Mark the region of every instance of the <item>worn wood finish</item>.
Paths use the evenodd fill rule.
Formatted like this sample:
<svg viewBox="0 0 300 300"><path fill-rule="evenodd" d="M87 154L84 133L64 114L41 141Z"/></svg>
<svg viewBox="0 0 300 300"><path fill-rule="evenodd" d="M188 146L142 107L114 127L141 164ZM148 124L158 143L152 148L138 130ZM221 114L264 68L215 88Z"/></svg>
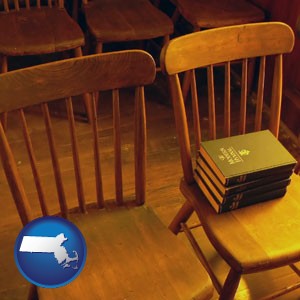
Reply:
<svg viewBox="0 0 300 300"><path fill-rule="evenodd" d="M52 124L48 107L47 103L42 103L41 106L45 124L51 158L52 165L54 174L57 192L59 201L60 209L61 213L64 218L68 218L68 209L62 178L62 173L58 158L57 148L54 136Z"/></svg>
<svg viewBox="0 0 300 300"><path fill-rule="evenodd" d="M39 299L126 299L210 299L213 293L213 287L206 272L188 247L184 245L166 228L152 211L143 205L146 195L146 111L143 85L152 83L155 76L155 63L149 54L137 50L91 56L51 63L0 75L0 86L13 82L18 83L18 97L23 92L25 101L21 104L17 101L11 104L10 109L19 108L31 112L42 106L46 127L41 130L33 130L29 123L26 127L26 134L33 138L36 134L40 142L41 156L37 165L47 179L45 186L50 214L60 214L74 222L82 231L87 242L88 254L87 262L83 272L74 282L64 288L50 289L38 289ZM23 150L20 156L13 157L14 137L4 131L0 123L0 152L4 169L23 225L39 214L36 206L31 211L26 195L34 195L34 184L30 184L30 162L26 163L26 156ZM98 123L103 126L96 113L95 93L93 93L91 124L75 124L86 133L77 136L72 107L71 96L95 90L105 94L106 89L113 90L113 103L109 110L114 116L110 119L109 136L115 136L111 140L111 146L107 147L108 139L101 143ZM121 108L123 98L119 97L118 88L135 86L135 92L131 89L123 90L131 96L125 99L131 104L131 119L134 112L135 116L132 127L126 124L125 131L120 122ZM54 97L53 90L60 94L55 98L66 97L68 119L62 119L55 125L48 108ZM123 188L124 202L123 206L120 198L112 201L114 181L113 162L116 155L119 164L127 164L124 169L117 167L118 177L124 172ZM5 111L8 90L0 96L1 111ZM22 167L17 168L16 159L25 166L26 176L22 178ZM18 138L18 149L24 147L21 133ZM127 135L126 142L121 145L121 130ZM94 76L84 80L81 72ZM107 110L107 104L100 102L100 109ZM57 187L59 205L53 193ZM34 92L35 88L40 90L40 82L44 91ZM30 85L33 99L30 101ZM38 112L35 117L43 119ZM121 151L125 160L121 161ZM97 173L92 176L94 167ZM86 199L79 199L87 194ZM38 103L38 107L30 107ZM49 141L49 147L44 141Z"/></svg>
<svg viewBox="0 0 300 300"><path fill-rule="evenodd" d="M208 109L209 129L209 135L210 139L216 139L216 119L215 100L214 80L213 66L209 65L207 68L208 86Z"/></svg>
<svg viewBox="0 0 300 300"><path fill-rule="evenodd" d="M212 292L210 285L200 263L189 249L185 247L176 237L172 236L156 216L151 209L143 206L132 209L120 208L113 212L114 217L104 211L99 211L90 210L88 215L76 215L71 219L80 229L85 237L89 253L84 270L76 280L64 287L56 289L39 289L39 299L58 299L68 297L75 300L84 297L91 299L153 299L175 300L196 299L210 299ZM168 258L165 262L166 255Z"/></svg>
<svg viewBox="0 0 300 300"><path fill-rule="evenodd" d="M86 208L86 204L85 200L83 183L81 171L79 152L78 145L78 140L76 135L75 120L73 110L72 99L73 98L69 97L65 100L66 102L67 114L69 123L70 135L71 139L74 169L76 183L76 187L78 200L78 204L82 213L86 213L87 212Z"/></svg>
<svg viewBox="0 0 300 300"><path fill-rule="evenodd" d="M115 182L116 196L116 200L118 204L122 204L123 202L123 191L122 186L123 188L122 171L122 167L121 146L120 123L120 115L119 94L119 90L113 90L113 109L114 135L114 140L115 162Z"/></svg>
<svg viewBox="0 0 300 300"><path fill-rule="evenodd" d="M223 1L215 0L210 1L204 0L170 0L177 7L172 17L175 23L180 15L181 15L192 25L194 33L196 31L227 26L249 23L260 22L265 20L264 12L253 4L246 0L239 0L238 2L234 0L227 0ZM185 79L185 84L183 87L183 96L186 100L190 85L190 80L188 75ZM253 74L250 74L250 82L253 78ZM254 61L250 65L254 67Z"/></svg>
<svg viewBox="0 0 300 300"><path fill-rule="evenodd" d="M202 28L214 28L233 25L263 21L265 18L263 11L246 0L241 0L237 1L233 0L220 1L216 0L209 1L203 0L176 0L178 10L183 17L195 27Z"/></svg>
<svg viewBox="0 0 300 300"><path fill-rule="evenodd" d="M175 122L183 125L178 132L178 138L179 142L182 147L180 148L181 162L183 170L184 176L189 183L194 182L191 157L190 144L188 133L188 128L183 99L182 94L178 88L180 86L180 82L177 74L176 75L172 75L169 79L172 96L172 101L175 113Z"/></svg>
<svg viewBox="0 0 300 300"><path fill-rule="evenodd" d="M204 229L214 245L218 250L223 249L219 252L226 262L238 272L251 273L291 264L299 260L300 252L298 240L300 236L299 228L300 224L299 220L300 206L298 201L300 194L299 188L300 180L299 176L293 175L291 184L288 188L287 194L282 198L236 210L229 213L220 214L216 214L213 209L206 200L196 184L189 185L182 181L181 182L180 188L184 195L189 198L201 220ZM230 231L231 235L230 244L228 241L228 235Z"/></svg>
<svg viewBox="0 0 300 300"><path fill-rule="evenodd" d="M273 132L276 137L278 137L279 131L280 116L281 112L282 92L282 63L283 65L282 58L282 54L281 54L277 56L276 55L275 60L274 73L272 89L271 115L270 126L271 131Z"/></svg>
<svg viewBox="0 0 300 300"><path fill-rule="evenodd" d="M248 59L246 58L247 59L243 59L242 66L242 75L241 92L240 111L240 119L239 132L240 134L244 134L246 131L246 123L247 103L247 87L248 63Z"/></svg>
<svg viewBox="0 0 300 300"><path fill-rule="evenodd" d="M36 188L39 198L41 209L43 216L45 216L49 215L49 211L48 206L46 202L45 194L41 180L41 177L37 167L37 162L35 153L30 136L28 127L24 112L21 108L19 112L20 119L21 121L24 138L32 170L33 176L35 182Z"/></svg>
<svg viewBox="0 0 300 300"><path fill-rule="evenodd" d="M264 91L265 75L265 71L266 57L264 56L262 56L260 60L259 75L258 83L257 96L256 114L255 117L255 130L261 130L262 120L263 105Z"/></svg>
<svg viewBox="0 0 300 300"><path fill-rule="evenodd" d="M225 78L224 85L225 83L224 92L224 136L227 137L231 135L231 100L230 102L231 96L231 91L230 93L231 87L231 80L230 73L231 67L230 62L227 62L225 65Z"/></svg>
<svg viewBox="0 0 300 300"><path fill-rule="evenodd" d="M147 0L141 0L137 1L131 0L119 0L115 1L103 0L97 0L95 1L84 1L84 6L83 7L90 33L94 36L97 42L104 43L129 41L146 40L158 37L163 37L172 33L173 31L173 25L171 20L165 14L160 11Z"/></svg>
<svg viewBox="0 0 300 300"><path fill-rule="evenodd" d="M19 214L22 224L25 225L33 219L29 203L19 174L17 169L17 165L10 147L7 141L3 127L0 122L0 153L3 167L6 173L8 183L12 194L14 198L15 204Z"/></svg>
<svg viewBox="0 0 300 300"><path fill-rule="evenodd" d="M135 182L136 200L137 204L141 205L145 202L146 190L146 112L145 108L144 87L137 87L135 91L135 129L134 136L135 140L134 144L135 162Z"/></svg>
<svg viewBox="0 0 300 300"><path fill-rule="evenodd" d="M157 38L163 38L162 44L165 45L169 40L169 35L173 33L173 24L170 18L156 7L149 0L141 0L137 1L133 0L116 0L112 1L106 0L83 0L83 9L89 32L93 39L96 40L96 53L101 53L103 50L103 44L112 42L145 41ZM161 70L158 66L156 70Z"/></svg>
<svg viewBox="0 0 300 300"><path fill-rule="evenodd" d="M101 165L100 156L100 150L98 134L98 123L97 118L96 99L96 95L97 94L93 93L92 102L92 117L91 121L93 137L93 143L94 165L95 181L96 191L96 196L98 208L103 208L104 206L103 181L102 183L102 179Z"/></svg>
<svg viewBox="0 0 300 300"><path fill-rule="evenodd" d="M139 84L144 85L148 84L154 80L155 74L153 69L149 68L153 62L153 58L149 55L145 55L143 51L132 50L126 52L120 51L112 54L94 55L56 62L32 67L21 70L12 71L4 75L0 75L0 99L10 98L10 100L1 104L0 112L12 110L27 106L36 104L42 101L48 101L63 98L70 96L80 95L85 91L94 92L100 90L105 90L119 88L123 88ZM59 88L51 89L47 88L50 83ZM114 74L109 77L106 75L110 70L114 70ZM15 98L9 97L13 89L15 93ZM65 85L66 80L73 84ZM124 65L124 60L129 62ZM108 77L107 81L102 79ZM15 86L20 87L15 90Z"/></svg>
<svg viewBox="0 0 300 300"><path fill-rule="evenodd" d="M199 113L198 94L196 81L195 70L192 70L191 92L192 103L193 109L193 121L195 136L195 143L196 149L199 149L200 148L201 138L201 129Z"/></svg>
<svg viewBox="0 0 300 300"><path fill-rule="evenodd" d="M84 45L84 36L79 26L68 14L65 9L45 7L37 8L32 7L31 9L22 8L18 11L11 11L7 13L3 12L0 13L0 28L3 28L0 31L0 53L7 56L18 56L40 54L53 53L76 48Z"/></svg>
<svg viewBox="0 0 300 300"><path fill-rule="evenodd" d="M220 293L220 299L233 299L242 274L258 272L289 265L300 260L300 248L299 244L300 232L300 207L299 202L300 192L299 188L300 178L294 175L287 193L283 198L218 215L204 197L196 183L193 183L193 164L196 157L192 155L190 137L194 135L188 131L188 120L182 94L182 88L179 81L177 72L188 71L200 67L208 67L208 113L207 128L202 127L202 139L205 134L210 139L215 138L216 109L214 91L213 64L239 59L243 60L240 108L239 109L238 128L234 133L230 131L229 119L230 120L229 102L228 82L230 77L229 70L229 64L225 63L225 106L224 115L225 123L224 130L225 134L245 133L250 130L256 130L261 127L262 98L263 94L265 55L270 55L274 53L275 59L273 82L273 96L271 100L271 108L269 128L278 137L280 116L282 80L282 52L291 52L295 36L287 25L280 23L259 23L227 27L195 33L173 40L162 50L161 63L163 68L169 76L171 84L172 99L184 178L181 182L180 189L186 200L169 227L174 233L178 233L180 223L189 219L193 206L206 234L218 254L224 259L231 269ZM256 124L248 129L247 114L247 73L248 58L262 56L260 71ZM265 45L262 41L261 37L267 32L272 33ZM196 129L194 136L199 135Z"/></svg>
<svg viewBox="0 0 300 300"><path fill-rule="evenodd" d="M69 15L65 9L63 1L59 0L54 4L49 0L41 6L40 0L36 1L36 5L26 0L24 8L24 2L19 2L19 0L14 0L14 7L9 7L8 1L4 1L4 11L0 11L0 53L6 60L5 69L2 65L2 73L8 72L7 61L7 57L15 56L34 55L46 54L81 48L84 44L84 35L79 26ZM88 119L90 119L90 109L89 103L85 100L86 111ZM2 121L5 127L7 122L4 118ZM5 119L8 116L4 115Z"/></svg>
<svg viewBox="0 0 300 300"><path fill-rule="evenodd" d="M284 23L276 22L260 23L237 26L230 26L226 28L219 28L190 34L171 40L168 48L167 46L161 57L165 60L163 66L169 74L176 74L191 69L207 66L214 63L221 63L247 57L251 57L264 56L274 54L287 53L292 51L294 43L294 36L290 27ZM201 50L201 56L194 52L196 48ZM181 48L180 45L186 45ZM276 42L280 39L280 43ZM177 60L176 64L173 62Z"/></svg>

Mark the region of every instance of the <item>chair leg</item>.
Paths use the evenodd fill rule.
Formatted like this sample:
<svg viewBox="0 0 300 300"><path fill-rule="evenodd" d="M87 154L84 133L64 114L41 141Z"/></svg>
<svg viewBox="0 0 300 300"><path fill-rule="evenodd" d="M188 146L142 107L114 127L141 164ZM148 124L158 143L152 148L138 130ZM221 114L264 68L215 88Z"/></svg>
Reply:
<svg viewBox="0 0 300 300"><path fill-rule="evenodd" d="M177 7L176 7L174 12L171 17L171 18L173 22L173 24L176 24L180 16L180 13Z"/></svg>
<svg viewBox="0 0 300 300"><path fill-rule="evenodd" d="M37 286L36 286L32 284L31 284L29 288L29 292L28 295L27 300L38 300Z"/></svg>
<svg viewBox="0 0 300 300"><path fill-rule="evenodd" d="M2 56L1 69L1 73L5 73L8 72L8 61L7 56ZM7 127L7 112L0 114L0 121L2 124L4 130L6 131Z"/></svg>
<svg viewBox="0 0 300 300"><path fill-rule="evenodd" d="M219 300L229 300L234 299L235 294L239 284L241 278L241 274L236 272L236 271L231 268L223 286L223 288L221 292Z"/></svg>
<svg viewBox="0 0 300 300"><path fill-rule="evenodd" d="M83 93L83 98L85 106L85 108L87 116L88 122L91 122L92 116L91 99L91 95L89 93L85 93L84 95ZM83 56L81 47L79 47L75 49L75 55L76 57L80 57Z"/></svg>
<svg viewBox="0 0 300 300"><path fill-rule="evenodd" d="M168 228L175 234L178 234L181 229L181 223L185 223L190 217L194 211L194 210L193 206L188 202L190 201L186 201L182 206L170 224Z"/></svg>

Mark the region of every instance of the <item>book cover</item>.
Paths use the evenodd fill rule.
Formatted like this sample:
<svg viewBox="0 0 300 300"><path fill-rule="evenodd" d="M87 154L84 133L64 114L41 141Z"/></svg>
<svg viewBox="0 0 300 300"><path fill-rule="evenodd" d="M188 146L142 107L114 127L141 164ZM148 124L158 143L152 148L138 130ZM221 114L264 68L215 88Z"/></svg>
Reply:
<svg viewBox="0 0 300 300"><path fill-rule="evenodd" d="M201 177L197 171L195 172L195 177L196 183L199 178L204 182L209 191L220 204L230 203L238 201L247 201L256 196L262 193L266 193L275 190L287 187L290 184L291 180L290 178L286 178L282 180L273 182L267 184L261 185L255 188L246 189L246 190L228 195L221 195L218 190L210 179L206 175L203 171Z"/></svg>
<svg viewBox="0 0 300 300"><path fill-rule="evenodd" d="M204 159L200 158L197 162L195 169L199 176L203 178L208 178L211 183L212 183L222 197L228 196L233 194L240 193L244 191L266 185L287 179L292 175L293 171L289 169L287 172L285 170L283 173L281 168L278 172L274 172L270 175L266 176L246 182L242 183L234 184L228 187L224 186L216 176L210 167L206 163Z"/></svg>
<svg viewBox="0 0 300 300"><path fill-rule="evenodd" d="M296 160L274 136L269 130L265 130L256 132L203 142L201 144L199 152L224 186L245 182L265 176L271 175L275 172L284 172L293 169L296 164ZM198 160L199 164L201 164L200 157Z"/></svg>
<svg viewBox="0 0 300 300"><path fill-rule="evenodd" d="M211 205L217 213L222 213L231 211L240 208L256 204L262 202L279 198L283 197L285 195L287 188L282 188L259 194L259 195L251 197L247 200L246 200L227 202L223 204L218 202L218 201L214 196L209 190L208 188L200 177L195 178L195 179L202 192Z"/></svg>

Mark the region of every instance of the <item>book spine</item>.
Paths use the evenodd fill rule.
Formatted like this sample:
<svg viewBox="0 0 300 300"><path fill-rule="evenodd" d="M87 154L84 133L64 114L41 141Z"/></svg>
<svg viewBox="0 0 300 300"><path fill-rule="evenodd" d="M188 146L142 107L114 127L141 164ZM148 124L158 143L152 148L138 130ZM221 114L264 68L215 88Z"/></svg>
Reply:
<svg viewBox="0 0 300 300"><path fill-rule="evenodd" d="M241 193L247 190L258 188L261 186L270 185L275 183L275 184L279 181L287 180L292 175L292 171L288 170L288 172L284 172L276 174L269 175L259 179L255 179L251 181L239 184L232 185L226 188L221 183L214 174L213 172L200 156L199 162L197 159L195 170L198 176L202 177L205 182L211 181L214 186L218 191L221 197L228 197L234 194Z"/></svg>
<svg viewBox="0 0 300 300"><path fill-rule="evenodd" d="M219 209L219 213L227 212L240 208L248 206L269 200L276 199L284 196L286 192L286 188L282 188L280 189L274 190L268 193L261 194L255 197L249 198L248 200L240 201L235 201L229 202L222 204L220 204Z"/></svg>
<svg viewBox="0 0 300 300"><path fill-rule="evenodd" d="M222 204L227 203L244 201L248 201L249 199L254 197L262 193L267 193L276 190L284 188L288 186L291 180L290 179L286 179L286 180L279 181L268 185L261 186L257 188L246 190L248 191L241 192L227 196L224 196Z"/></svg>
<svg viewBox="0 0 300 300"><path fill-rule="evenodd" d="M244 174L227 178L226 177L225 183L225 187L229 187L236 184L240 184L243 183L262 178L263 177L271 175L275 175L291 171L291 170L293 166L289 165L287 166L281 167L264 170L250 173L248 174Z"/></svg>

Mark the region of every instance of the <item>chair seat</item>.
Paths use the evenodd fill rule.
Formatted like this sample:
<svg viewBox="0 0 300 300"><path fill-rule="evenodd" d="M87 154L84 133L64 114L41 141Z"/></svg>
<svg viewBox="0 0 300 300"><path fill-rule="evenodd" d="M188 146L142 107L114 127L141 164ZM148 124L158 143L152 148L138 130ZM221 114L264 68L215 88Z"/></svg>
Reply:
<svg viewBox="0 0 300 300"><path fill-rule="evenodd" d="M71 215L70 219L80 228L86 240L87 246L87 258L85 267L79 277L65 287L54 289L38 289L39 299L152 299L208 299L212 296L213 288L206 272L191 250L187 247L162 224L150 208L143 206L129 209L123 207L111 210L92 210L87 214L81 214Z"/></svg>
<svg viewBox="0 0 300 300"><path fill-rule="evenodd" d="M227 0L223 1L217 0L177 0L177 3L179 10L183 17L195 26L201 28L215 28L225 26L242 24L246 23L259 22L265 20L264 12L252 4L245 0L241 0L237 1L233 0Z"/></svg>
<svg viewBox="0 0 300 300"><path fill-rule="evenodd" d="M140 0L136 1L130 0L116 0L114 1L100 0L91 1L86 5L84 6L84 10L88 26L91 33L96 38L98 42L113 42L130 41L151 39L171 34L173 31L173 23L167 16L156 8L147 0Z"/></svg>
<svg viewBox="0 0 300 300"><path fill-rule="evenodd" d="M291 183L288 187L286 195L284 197L257 204L222 214L216 214L214 210L205 198L196 184L188 185L183 181L181 181L181 190L187 198L191 197L204 229L212 244L218 249L223 249L220 253L225 260L237 270L246 273L277 267L290 264L300 260L300 182L300 177L293 174Z"/></svg>
<svg viewBox="0 0 300 300"><path fill-rule="evenodd" d="M0 27L5 29L0 32L0 53L9 56L17 56L52 53L76 48L84 45L84 36L78 24L67 14L66 10L57 8L42 7L42 8L21 9L20 11L15 11L7 13L3 11L0 15Z"/></svg>

